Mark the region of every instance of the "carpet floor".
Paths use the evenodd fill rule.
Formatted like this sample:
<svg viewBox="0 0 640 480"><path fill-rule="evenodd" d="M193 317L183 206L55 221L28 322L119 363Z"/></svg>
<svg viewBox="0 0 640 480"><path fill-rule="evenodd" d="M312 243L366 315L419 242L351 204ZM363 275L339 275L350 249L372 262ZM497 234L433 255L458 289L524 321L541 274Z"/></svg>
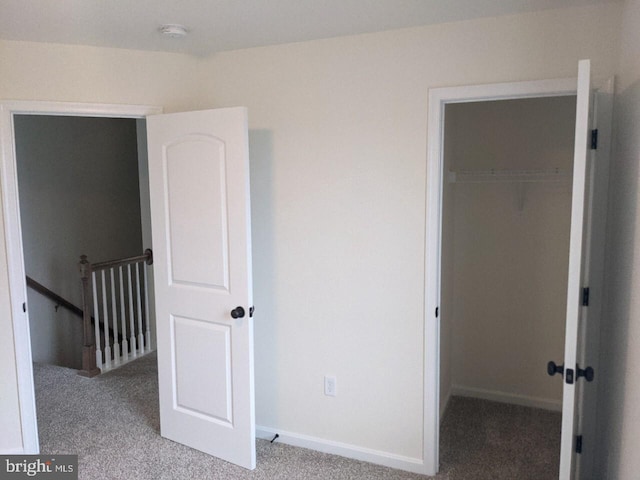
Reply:
<svg viewBox="0 0 640 480"><path fill-rule="evenodd" d="M380 479L495 480L557 479L560 431L560 414L540 410L458 397L452 397L442 424L441 443L441 472L435 477L428 477L305 449L261 440L257 440L257 469L249 471L163 438L159 434L157 371L155 353L149 355L93 379L78 376L75 370L50 365L34 364L34 371L40 446L42 454L79 454L79 478L83 480L166 480L288 479L293 480L318 479L357 479L376 480Z"/></svg>
<svg viewBox="0 0 640 480"><path fill-rule="evenodd" d="M440 447L440 471L448 474L450 480L552 480L558 478L560 454L561 424L561 413L539 409L462 397L451 397L441 426Z"/></svg>

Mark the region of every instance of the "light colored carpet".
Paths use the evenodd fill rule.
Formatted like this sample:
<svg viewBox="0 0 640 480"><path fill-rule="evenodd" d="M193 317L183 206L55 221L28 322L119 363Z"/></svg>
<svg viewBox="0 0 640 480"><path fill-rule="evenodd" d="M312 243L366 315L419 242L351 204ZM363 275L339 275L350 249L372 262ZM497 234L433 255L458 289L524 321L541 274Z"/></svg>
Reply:
<svg viewBox="0 0 640 480"><path fill-rule="evenodd" d="M549 480L558 479L560 452L561 426L561 413L544 410L462 397L452 397L448 406L441 426L440 453L441 472L447 472L449 480Z"/></svg>
<svg viewBox="0 0 640 480"><path fill-rule="evenodd" d="M42 454L79 454L79 478L84 480L115 479L137 480L280 479L300 480L309 479L361 479L374 480L383 479L494 480L557 479L557 459L550 459L547 450L553 452L559 443L560 414L469 399L453 398L442 426L441 451L441 473L435 477L427 477L287 445L257 440L257 469L249 471L160 437L159 431L156 354L151 354L91 380L80 376L75 370L40 364L34 366L40 445Z"/></svg>
<svg viewBox="0 0 640 480"><path fill-rule="evenodd" d="M159 432L157 370L155 354L150 354L120 368L92 379L82 378L73 370L60 367L40 364L35 365L36 397L41 451L45 454L79 454L79 478L84 480L115 479L139 480L272 479L372 479L423 479L427 477L282 444L259 440L257 444L257 468L252 472L160 437Z"/></svg>

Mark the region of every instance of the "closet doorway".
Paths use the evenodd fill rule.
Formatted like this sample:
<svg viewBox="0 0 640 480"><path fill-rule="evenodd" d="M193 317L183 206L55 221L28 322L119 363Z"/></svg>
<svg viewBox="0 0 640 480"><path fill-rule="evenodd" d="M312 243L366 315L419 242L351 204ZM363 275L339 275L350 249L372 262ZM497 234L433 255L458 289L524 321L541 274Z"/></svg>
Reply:
<svg viewBox="0 0 640 480"><path fill-rule="evenodd" d="M479 478L493 478L507 467L514 478L553 478L559 469L563 385L561 377L550 377L546 370L547 361L563 358L570 234L576 99L574 95L446 104L444 114L441 285L441 326L440 347L441 463L451 463L477 474Z"/></svg>
<svg viewBox="0 0 640 480"><path fill-rule="evenodd" d="M512 201L517 214L524 216L536 194L532 184L539 183L537 187L558 188L567 173L560 166L535 168L499 167L454 171L455 175L449 175L445 168L446 145L446 110L450 105L495 102L497 107L507 106L506 101L575 97L575 126L571 188L571 211L567 282L561 290L566 293L566 323L553 331L555 336L565 336L563 358L544 358L542 365L510 357L503 363L481 362L473 358L467 363L484 365L495 377L505 378L514 364L519 365L518 378L526 383L551 371L550 380L562 384L560 460L560 470L547 478L587 478L596 453L597 438L595 430L596 396L598 389L598 356L604 285L605 235L614 84L613 79L605 81L594 91L590 86L590 60L580 60L577 78L431 89L429 93L429 104L425 302L425 428L424 459L428 472L437 472L440 461L440 441L441 419L454 386L452 379L453 323L444 319L451 317L455 277L452 272L454 257L442 250L452 231L443 218L443 205L451 188L494 186L512 184ZM492 390L476 385L460 385L459 393L505 405L553 412L554 401L537 393ZM478 348L480 334L491 338L490 352L513 341L526 346L535 339L532 328L547 319L537 317L512 339L504 333L505 327L490 331L476 329L469 348ZM466 454L477 449L483 437L491 447L503 435L491 426L484 428L484 436L476 437L462 424L464 460L470 460ZM515 119L505 120L506 127L486 129L477 122L470 127L481 131L481 152L489 137L513 139ZM501 293L524 294L522 302L531 309L544 308L526 284L518 290L512 281L502 279ZM503 446L506 451L515 443L525 444L532 452L537 450L533 435L525 427ZM522 254L514 255L514 246L509 244L485 269L516 261ZM493 240L470 231L464 231L470 243L491 250ZM510 462L504 465L506 469L515 468L507 478L531 478L531 474L519 474L528 467ZM551 140L542 138L547 124L541 120L531 127L536 142L546 143ZM475 279L474 290L500 281L480 270L484 276ZM472 224L480 223L478 206L473 203L465 214ZM498 311L496 296L480 304L493 317ZM509 228L513 239L519 238L534 251L541 246ZM526 418L507 421L509 427L542 423ZM540 279L531 272L526 282L542 285L553 281L547 277ZM506 216L506 210L494 202L494 210L488 217ZM557 457L549 452L535 462L546 463ZM534 217L531 223L539 229L547 228L544 223ZM473 470L472 478L484 478L479 470ZM516 463L534 460L513 456ZM484 460L485 465L500 460L495 457ZM535 263L527 259L529 265L546 264L546 259ZM494 222L507 220L492 218ZM446 448L443 444L443 462Z"/></svg>

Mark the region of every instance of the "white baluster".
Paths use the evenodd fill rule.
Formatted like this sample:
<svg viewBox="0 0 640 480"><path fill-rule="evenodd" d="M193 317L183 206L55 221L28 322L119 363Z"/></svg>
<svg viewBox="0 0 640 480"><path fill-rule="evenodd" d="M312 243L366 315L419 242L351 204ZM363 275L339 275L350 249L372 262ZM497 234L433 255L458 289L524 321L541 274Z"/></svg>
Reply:
<svg viewBox="0 0 640 480"><path fill-rule="evenodd" d="M140 281L139 264L135 264L136 280L137 311L138 337L138 344L139 352L142 356L144 353L144 339L142 323L141 300L140 287L141 289Z"/></svg>
<svg viewBox="0 0 640 480"><path fill-rule="evenodd" d="M102 368L102 361L101 338L99 324L99 312L97 291L96 282L96 276L95 272L92 272L93 305L94 321L95 334L96 350L96 363L98 368Z"/></svg>
<svg viewBox="0 0 640 480"><path fill-rule="evenodd" d="M146 263L142 263L144 286L145 315L146 332L145 337L146 342L146 346L145 350L148 352L151 351L151 342L150 321L149 306L148 283L147 268Z"/></svg>
<svg viewBox="0 0 640 480"><path fill-rule="evenodd" d="M103 311L103 320L105 336L105 369L108 370L111 368L111 347L109 341L109 329L107 297L106 287L105 272L103 269L101 272L102 289Z"/></svg>
<svg viewBox="0 0 640 480"><path fill-rule="evenodd" d="M131 264L127 265L128 275L128 290L129 308L130 330L130 338L131 354L133 358L137 357L136 339L135 335L133 303L134 303L132 289L132 285Z"/></svg>
<svg viewBox="0 0 640 480"><path fill-rule="evenodd" d="M112 321L114 336L114 342L113 346L114 354L114 365L117 366L120 364L120 345L118 337L118 325L117 310L116 295L114 275L114 268L110 268L111 291L112 303Z"/></svg>
<svg viewBox="0 0 640 480"><path fill-rule="evenodd" d="M124 362L128 361L128 344L126 330L125 300L123 282L123 270L121 265L119 268L119 282L120 304L121 321L122 335L122 357Z"/></svg>

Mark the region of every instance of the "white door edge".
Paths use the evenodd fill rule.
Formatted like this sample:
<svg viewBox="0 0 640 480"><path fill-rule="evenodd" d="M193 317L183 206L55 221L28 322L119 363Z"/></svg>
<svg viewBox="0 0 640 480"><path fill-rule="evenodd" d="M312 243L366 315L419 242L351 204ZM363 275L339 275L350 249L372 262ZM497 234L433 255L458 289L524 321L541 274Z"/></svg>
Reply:
<svg viewBox="0 0 640 480"><path fill-rule="evenodd" d="M423 448L424 474L435 475L439 468L439 440L440 350L440 320L435 316L436 308L440 308L441 274L440 270L441 252L442 200L444 174L443 169L444 108L446 104L455 103L572 95L576 94L576 78L533 81L439 88L429 89L428 102L428 132L426 196L425 270L424 329L424 411Z"/></svg>
<svg viewBox="0 0 640 480"><path fill-rule="evenodd" d="M13 126L13 116L17 114L38 115L82 116L122 118L144 118L148 115L162 113L162 107L154 106L80 103L41 101L8 101L0 101L0 183L4 237L0 239L0 248L4 247L6 254L6 260L0 255L0 275L4 275L8 278L15 354L19 412L14 413L20 417L22 440L22 453L29 454L39 453L39 447L28 313L23 312L22 305L27 303L24 261L19 206L17 168L15 146L15 132Z"/></svg>
<svg viewBox="0 0 640 480"><path fill-rule="evenodd" d="M591 125L590 118L590 99L591 95L590 78L590 60L580 60L578 67L578 96L576 102L576 125L574 157L569 257L564 359L562 431L559 480L570 480L573 475L575 462L574 443L575 415L578 381L577 370L574 378L570 378L577 365L578 334L582 305L581 301L584 263L585 234L584 230L587 188L587 140Z"/></svg>
<svg viewBox="0 0 640 480"><path fill-rule="evenodd" d="M598 130L598 142L597 149L592 151L588 209L587 251L585 257L584 284L590 288L589 305L584 312L588 317L582 319L578 342L582 348L578 355L579 364L592 367L596 373L594 383L581 383L579 393L582 397L579 403L577 434L583 435L582 452L576 459L575 479L590 478L594 468L597 445L596 440L597 391L600 387L599 378L599 360L600 332L602 323L603 307L605 245L608 189L613 105L615 86L615 81L612 76L599 88L595 91L593 99L593 119L591 128ZM590 388L590 394L585 395Z"/></svg>

